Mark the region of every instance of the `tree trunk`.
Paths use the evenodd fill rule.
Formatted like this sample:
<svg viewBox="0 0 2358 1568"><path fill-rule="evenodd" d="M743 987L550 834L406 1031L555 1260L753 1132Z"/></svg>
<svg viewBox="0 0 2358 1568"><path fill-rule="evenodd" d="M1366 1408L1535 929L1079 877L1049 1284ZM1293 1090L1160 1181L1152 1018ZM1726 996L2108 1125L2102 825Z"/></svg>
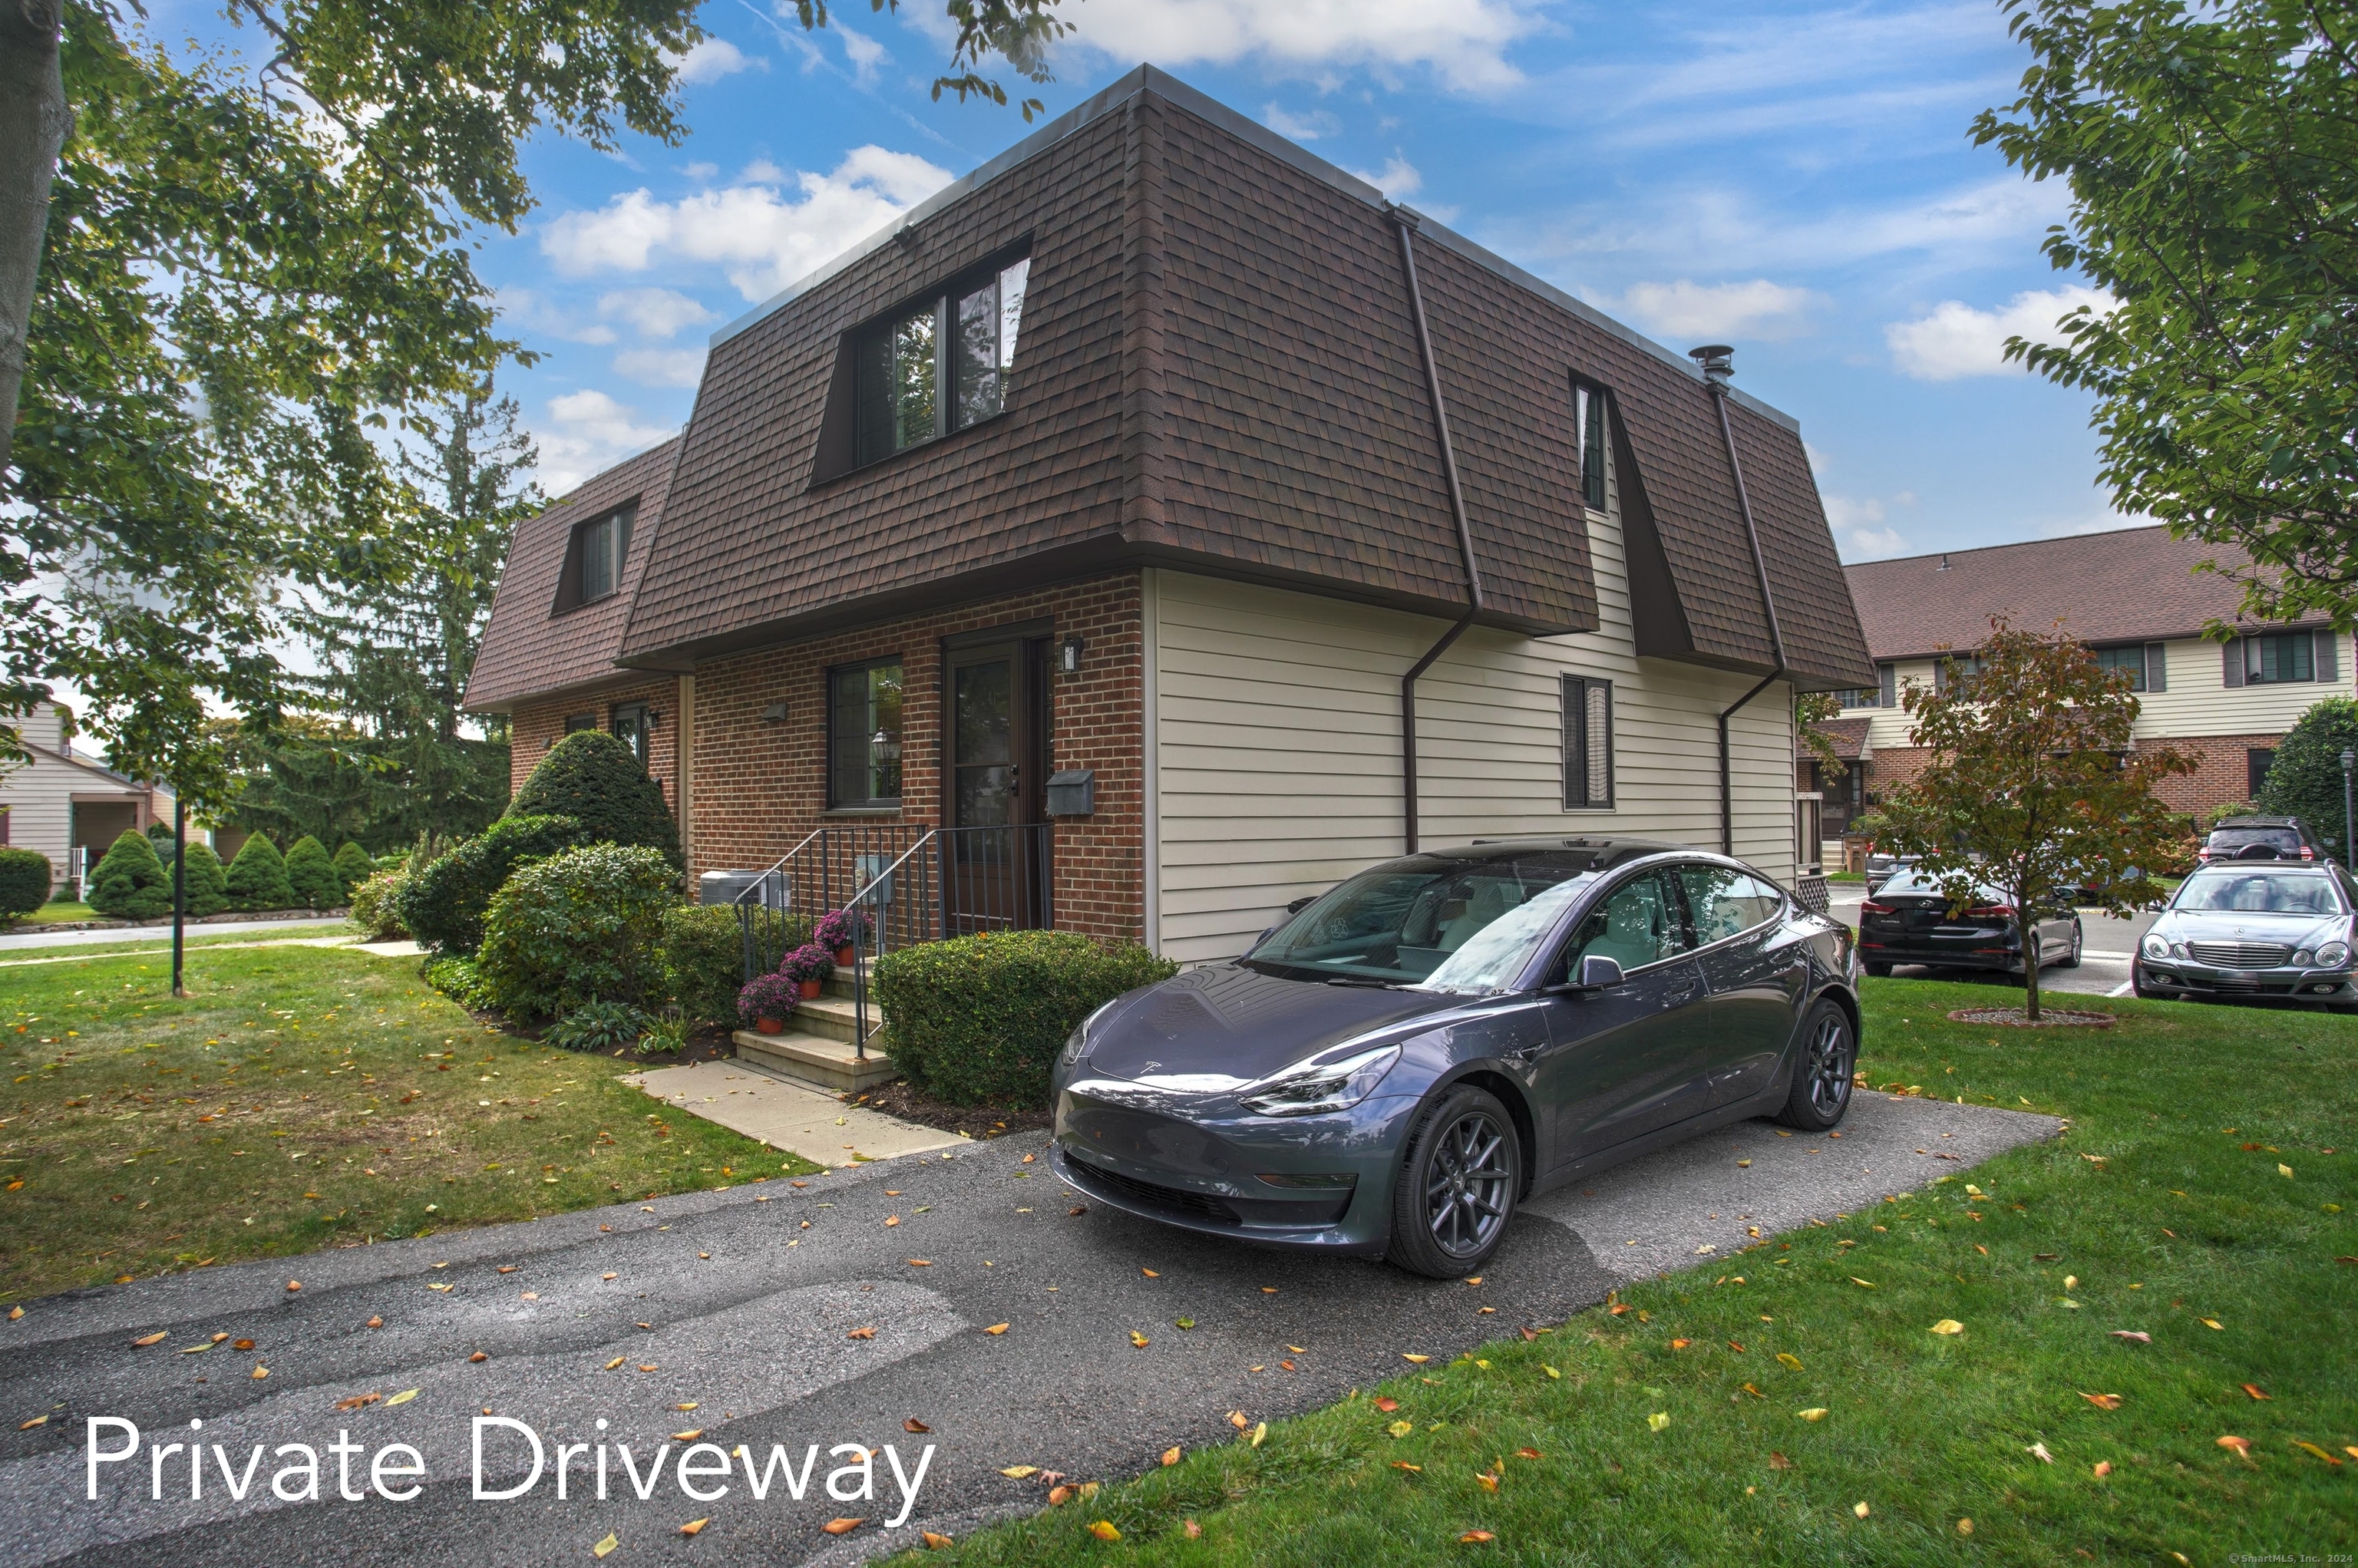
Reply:
<svg viewBox="0 0 2358 1568"><path fill-rule="evenodd" d="M0 475L8 468L26 356L30 318L56 163L71 122L63 89L59 45L62 10L59 0L0 0Z"/></svg>
<svg viewBox="0 0 2358 1568"><path fill-rule="evenodd" d="M2040 1018L2039 965L2034 918L2028 900L2019 900L2017 905L2016 918L2024 967L2027 1001L2026 1013L2028 1020L2035 1022Z"/></svg>

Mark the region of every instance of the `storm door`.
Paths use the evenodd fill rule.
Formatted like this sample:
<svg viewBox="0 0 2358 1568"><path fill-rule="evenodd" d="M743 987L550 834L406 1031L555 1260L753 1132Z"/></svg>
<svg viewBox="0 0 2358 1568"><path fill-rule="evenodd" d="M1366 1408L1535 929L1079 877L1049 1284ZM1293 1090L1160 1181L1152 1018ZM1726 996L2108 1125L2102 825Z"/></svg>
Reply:
<svg viewBox="0 0 2358 1568"><path fill-rule="evenodd" d="M946 925L950 935L985 930L1041 928L1049 925L1050 829L1043 810L1049 750L1045 641L1011 640L952 650L946 656L943 779L945 841L941 860Z"/></svg>

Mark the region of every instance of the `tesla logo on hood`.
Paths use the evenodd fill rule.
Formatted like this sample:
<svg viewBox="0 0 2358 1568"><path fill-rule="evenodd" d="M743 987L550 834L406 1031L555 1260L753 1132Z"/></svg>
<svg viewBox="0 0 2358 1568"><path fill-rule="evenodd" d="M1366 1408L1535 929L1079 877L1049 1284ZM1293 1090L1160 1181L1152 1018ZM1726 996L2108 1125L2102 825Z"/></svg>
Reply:
<svg viewBox="0 0 2358 1568"><path fill-rule="evenodd" d="M1162 1062L1150 1060L1144 1063L1140 1070L1143 1073L1151 1073L1157 1070L1163 1065Z"/></svg>

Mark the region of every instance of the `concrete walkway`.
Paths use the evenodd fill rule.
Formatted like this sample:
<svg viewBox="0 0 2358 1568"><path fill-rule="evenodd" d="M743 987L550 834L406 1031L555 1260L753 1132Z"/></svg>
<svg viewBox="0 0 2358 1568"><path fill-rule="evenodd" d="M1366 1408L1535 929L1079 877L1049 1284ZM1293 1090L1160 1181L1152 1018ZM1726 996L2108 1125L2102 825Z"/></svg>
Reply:
<svg viewBox="0 0 2358 1568"><path fill-rule="evenodd" d="M172 930L168 924L156 926L145 925L53 932L20 931L0 935L0 951L124 943L169 943ZM191 922L183 928L189 936L211 935L233 933L330 928L350 929L349 922L341 915L242 922Z"/></svg>
<svg viewBox="0 0 2358 1568"><path fill-rule="evenodd" d="M214 951L290 946L341 947L379 957L399 957L422 956L423 949L407 939L380 943L360 943L348 936L318 937L288 937L242 942L217 942L190 946L185 950L190 955ZM92 961L101 958L117 957L156 957L144 949L118 953L51 955L27 958L0 959L0 968L26 966Z"/></svg>
<svg viewBox="0 0 2358 1568"><path fill-rule="evenodd" d="M839 1101L830 1093L763 1074L741 1064L726 1060L656 1069L627 1076L622 1079L664 1102L824 1166L849 1165L963 1146L970 1140Z"/></svg>
<svg viewBox="0 0 2358 1568"><path fill-rule="evenodd" d="M0 1563L248 1568L253 1563L503 1568L582 1563L610 1533L621 1545L605 1568L666 1563L844 1563L905 1549L927 1528L963 1537L979 1519L1042 1507L1043 1479L1001 1474L1026 1464L1091 1480L1141 1473L1164 1448L1233 1442L1229 1412L1274 1421L1401 1372L1404 1352L1445 1358L1522 1326L1556 1324L1626 1282L1867 1206L2059 1130L2050 1118L1864 1094L1833 1141L1747 1121L1541 1197L1520 1213L1480 1283L1425 1281L1369 1260L1282 1253L1171 1229L1080 1201L1046 1173L1044 1137L1022 1134L789 1183L780 1180L442 1236L195 1272L35 1302L0 1337ZM514 1501L478 1500L471 1486L473 1424L483 1411L530 1426L551 1465ZM757 1500L740 1469L696 1501L665 1472L639 1491L623 1475L622 1444L642 1478L660 1460L763 1464L774 1447L807 1479L799 1501L774 1475ZM350 1432L356 1493L384 1444L413 1444L426 1470L415 1501L341 1500L333 1444ZM85 1417L135 1421L140 1456L103 1469L98 1501L86 1501ZM485 1436L484 1487L515 1486L531 1469L524 1435L495 1426ZM292 1442L319 1451L318 1500L284 1501L271 1487ZM162 1459L160 1499L152 1496L147 1444L212 1444L200 1498L190 1499L186 1451ZM601 1500L584 1448L572 1454L568 1497L557 1498L557 1443L612 1446ZM256 1444L268 1456L240 1501L215 1461L243 1466ZM1748 1355L1811 1347L1766 1324ZM703 1095L728 1082L728 1068L688 1069ZM874 1493L857 1498L860 1453L873 1455ZM891 1466L912 1474L928 1463L910 1507ZM838 1516L868 1521L838 1540L820 1529Z"/></svg>

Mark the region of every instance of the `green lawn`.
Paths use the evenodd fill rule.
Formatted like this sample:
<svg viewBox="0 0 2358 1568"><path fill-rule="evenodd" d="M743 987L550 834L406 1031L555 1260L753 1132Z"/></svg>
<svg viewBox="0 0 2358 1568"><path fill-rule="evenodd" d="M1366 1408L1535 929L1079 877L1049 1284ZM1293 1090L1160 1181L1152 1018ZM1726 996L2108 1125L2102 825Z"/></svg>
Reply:
<svg viewBox="0 0 2358 1568"><path fill-rule="evenodd" d="M693 1117L667 1112L615 1080L619 1063L549 1050L488 1029L418 980L416 963L327 949L287 947L223 950L189 965L188 1000L168 997L169 954L157 950L0 971L0 1069L12 1082L0 1106L0 1301L164 1271L527 1217L647 1195L742 1183L815 1167Z"/></svg>
<svg viewBox="0 0 2358 1568"><path fill-rule="evenodd" d="M77 901L53 901L47 903L28 917L31 922L40 923L89 921L103 918L87 904Z"/></svg>
<svg viewBox="0 0 2358 1568"><path fill-rule="evenodd" d="M2225 1563L2239 1554L2344 1563L2358 1546L2358 1378L2352 1375L2358 1291L2358 1024L2346 1019L2117 1000L2113 1030L1988 1031L1945 1022L1948 1009L1989 1003L1985 988L1870 980L1866 1067L1873 1082L2070 1116L2071 1131L1874 1209L1626 1292L1617 1303L1403 1376L1324 1410L1100 1493L979 1534L927 1562L1260 1564L1591 1563ZM1117 1544L1090 1536L1100 1519L1122 1534Z"/></svg>

